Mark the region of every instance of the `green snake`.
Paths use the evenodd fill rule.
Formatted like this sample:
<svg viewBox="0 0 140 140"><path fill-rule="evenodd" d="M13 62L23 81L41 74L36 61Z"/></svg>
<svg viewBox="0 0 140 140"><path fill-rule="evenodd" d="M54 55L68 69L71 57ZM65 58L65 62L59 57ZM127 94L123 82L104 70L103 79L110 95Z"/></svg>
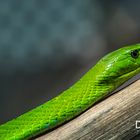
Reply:
<svg viewBox="0 0 140 140"><path fill-rule="evenodd" d="M98 101L103 98L109 94L129 79L140 72L140 44L135 44L137 45L132 45L121 48L111 53L100 59L98 63L94 66L78 81L72 86L66 90L56 97L45 103L26 113L0 126L0 140L16 140L29 139L34 137L45 132L47 132L77 116L90 107Z"/></svg>

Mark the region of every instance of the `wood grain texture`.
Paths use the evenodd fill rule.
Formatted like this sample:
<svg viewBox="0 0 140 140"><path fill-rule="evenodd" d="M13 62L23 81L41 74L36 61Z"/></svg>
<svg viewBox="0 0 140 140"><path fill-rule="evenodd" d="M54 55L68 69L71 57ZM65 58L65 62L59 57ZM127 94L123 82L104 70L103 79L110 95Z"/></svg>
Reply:
<svg viewBox="0 0 140 140"><path fill-rule="evenodd" d="M67 123L48 133L43 135L38 138L35 139L37 140L128 140L130 139L139 133L140 133L140 129L136 129L136 120L140 120L140 80L139 80L122 90L116 93L97 104L79 116Z"/></svg>

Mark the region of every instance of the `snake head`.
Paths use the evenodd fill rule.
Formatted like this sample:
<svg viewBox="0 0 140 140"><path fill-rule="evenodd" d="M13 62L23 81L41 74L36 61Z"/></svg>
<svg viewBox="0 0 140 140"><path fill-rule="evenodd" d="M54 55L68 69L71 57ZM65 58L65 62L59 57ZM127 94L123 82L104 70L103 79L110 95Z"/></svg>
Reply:
<svg viewBox="0 0 140 140"><path fill-rule="evenodd" d="M98 80L103 83L105 84L109 83L110 84L116 84L116 87L120 85L126 81L140 72L140 44L136 44L136 45L127 46L119 49L111 53L110 53L101 59L97 65L97 68L99 64L99 68L100 67Z"/></svg>

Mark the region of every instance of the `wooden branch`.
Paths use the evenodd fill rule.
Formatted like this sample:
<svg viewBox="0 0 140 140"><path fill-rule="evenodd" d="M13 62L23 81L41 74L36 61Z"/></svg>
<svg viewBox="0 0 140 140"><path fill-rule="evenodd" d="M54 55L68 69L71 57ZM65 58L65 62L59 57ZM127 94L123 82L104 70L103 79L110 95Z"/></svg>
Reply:
<svg viewBox="0 0 140 140"><path fill-rule="evenodd" d="M121 140L123 139L128 140L130 139L139 133L140 133L140 129L136 129L136 120L140 120L140 80L139 80L122 90L118 92L99 103L94 106L79 116L69 122L46 134L45 134L36 139L39 140ZM139 122L139 127L140 127L140 123Z"/></svg>

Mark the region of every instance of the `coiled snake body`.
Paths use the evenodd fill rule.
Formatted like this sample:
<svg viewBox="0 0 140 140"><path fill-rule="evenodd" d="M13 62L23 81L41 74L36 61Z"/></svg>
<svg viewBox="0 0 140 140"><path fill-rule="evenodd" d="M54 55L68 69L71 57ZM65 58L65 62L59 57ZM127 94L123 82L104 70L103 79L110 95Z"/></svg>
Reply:
<svg viewBox="0 0 140 140"><path fill-rule="evenodd" d="M139 57L140 49L140 44L136 44L138 45L133 45L121 48L109 54L104 57L93 67L76 83L58 96L38 107L0 126L0 140L15 140L28 139L38 135L53 128L54 128L78 115L90 107L96 102L107 95L121 85L126 81L135 75L140 72L140 55Z"/></svg>

